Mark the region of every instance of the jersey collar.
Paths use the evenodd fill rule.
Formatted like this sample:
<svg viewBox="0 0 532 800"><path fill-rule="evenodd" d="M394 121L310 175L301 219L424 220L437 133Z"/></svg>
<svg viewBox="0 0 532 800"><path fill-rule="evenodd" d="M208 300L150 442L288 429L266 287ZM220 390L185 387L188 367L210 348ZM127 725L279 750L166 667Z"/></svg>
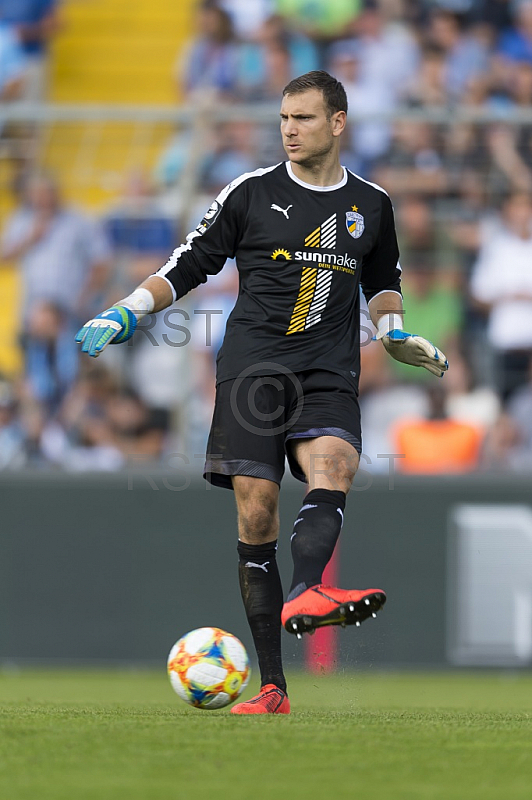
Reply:
<svg viewBox="0 0 532 800"><path fill-rule="evenodd" d="M318 186L304 182L295 175L292 168L291 161L285 162L288 175L294 182L307 189L318 192L325 192L334 191L346 185L348 177L347 170L343 166L343 177L337 184L330 186Z"/></svg>

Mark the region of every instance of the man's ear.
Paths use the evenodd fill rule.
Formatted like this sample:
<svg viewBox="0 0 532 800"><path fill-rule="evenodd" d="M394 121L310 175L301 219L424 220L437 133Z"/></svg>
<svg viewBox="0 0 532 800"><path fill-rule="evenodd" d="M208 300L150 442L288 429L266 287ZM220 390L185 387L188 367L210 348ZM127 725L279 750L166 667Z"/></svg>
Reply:
<svg viewBox="0 0 532 800"><path fill-rule="evenodd" d="M333 136L340 136L343 132L345 128L346 124L346 111L339 111L332 115L331 124Z"/></svg>

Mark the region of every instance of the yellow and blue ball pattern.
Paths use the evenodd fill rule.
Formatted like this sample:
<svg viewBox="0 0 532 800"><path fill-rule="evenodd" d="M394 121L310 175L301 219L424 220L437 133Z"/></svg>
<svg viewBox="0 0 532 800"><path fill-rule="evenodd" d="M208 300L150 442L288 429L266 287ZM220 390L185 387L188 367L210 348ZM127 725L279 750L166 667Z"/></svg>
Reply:
<svg viewBox="0 0 532 800"><path fill-rule="evenodd" d="M172 687L181 699L194 707L204 709L217 709L228 705L238 698L247 685L251 672L247 653L243 645L235 636L218 628L206 627L191 631L179 639L170 652L168 659L168 672Z"/></svg>

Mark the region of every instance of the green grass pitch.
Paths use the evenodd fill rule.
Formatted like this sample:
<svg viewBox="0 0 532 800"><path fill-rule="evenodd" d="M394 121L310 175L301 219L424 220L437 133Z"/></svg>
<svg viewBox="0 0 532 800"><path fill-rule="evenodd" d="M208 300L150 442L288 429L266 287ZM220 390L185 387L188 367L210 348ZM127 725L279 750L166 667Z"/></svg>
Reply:
<svg viewBox="0 0 532 800"><path fill-rule="evenodd" d="M173 694L164 672L103 672L36 670L0 673L0 797L6 800L163 800L313 800L453 800L529 800L532 796L532 675L520 673L450 673L446 674L342 673L330 676L291 675L289 687L293 710L291 717L233 717L227 709L212 712L190 709ZM256 675L245 696L257 689Z"/></svg>

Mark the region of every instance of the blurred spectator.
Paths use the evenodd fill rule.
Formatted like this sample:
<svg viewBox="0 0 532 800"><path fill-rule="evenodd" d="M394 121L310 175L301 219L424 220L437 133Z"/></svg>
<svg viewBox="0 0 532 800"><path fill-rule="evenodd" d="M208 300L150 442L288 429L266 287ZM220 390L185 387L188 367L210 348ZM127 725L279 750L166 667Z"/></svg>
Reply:
<svg viewBox="0 0 532 800"><path fill-rule="evenodd" d="M444 105L448 102L446 82L446 60L444 48L436 44L427 43L423 48L419 67L408 88L406 99L409 105L419 106Z"/></svg>
<svg viewBox="0 0 532 800"><path fill-rule="evenodd" d="M89 361L85 360L81 366L80 373L77 380L68 393L63 403L60 416L61 424L73 442L77 442L79 438L78 433L82 420L86 417L103 418L108 400L118 389L116 375L109 370L100 362Z"/></svg>
<svg viewBox="0 0 532 800"><path fill-rule="evenodd" d="M237 89L238 61L238 45L229 14L214 0L206 0L199 6L197 26L198 35L180 57L177 77L180 89L188 100L199 94L205 97L205 92L211 92L222 98L230 98Z"/></svg>
<svg viewBox="0 0 532 800"><path fill-rule="evenodd" d="M121 468L127 463L143 463L156 461L161 457L167 420L163 420L151 414L135 393L128 391L118 391L106 370L99 367L89 370L72 389L57 420L44 428L39 439L39 447L43 457L48 461L71 471L98 470L113 470Z"/></svg>
<svg viewBox="0 0 532 800"><path fill-rule="evenodd" d="M118 202L106 215L103 221L106 233L113 251L114 260L113 269L113 286L111 290L115 295L127 295L140 283L166 260L175 245L175 234L173 222L162 210L159 202L145 174L139 170L133 170L125 178L123 195Z"/></svg>
<svg viewBox="0 0 532 800"><path fill-rule="evenodd" d="M176 188L187 166L187 161L190 152L193 147L193 139L192 130L178 130L171 138L160 154L154 169L154 180L159 190L170 193L170 198L162 203L166 210L179 211L181 206L181 196Z"/></svg>
<svg viewBox="0 0 532 800"><path fill-rule="evenodd" d="M27 330L35 305L44 301L52 303L63 311L67 324L75 328L79 320L91 315L93 308L100 308L101 294L105 285L110 254L109 245L100 225L88 219L85 215L63 205L56 182L48 175L38 174L29 178L25 191L25 202L6 221L0 245L0 258L19 261L22 281L22 328Z"/></svg>
<svg viewBox="0 0 532 800"><path fill-rule="evenodd" d="M47 426L47 419L45 411L41 404L29 396L23 396L21 400L20 411L20 421L24 434L23 451L22 455L23 459L21 466L36 468L45 468L49 465L49 461L42 448L42 438Z"/></svg>
<svg viewBox="0 0 532 800"><path fill-rule="evenodd" d="M449 236L458 242L457 232L462 230L463 225L478 222L479 218L484 215L487 198L491 183L488 179L489 160L484 127L465 123L454 123L443 129L443 160L447 181L447 191L453 202L449 207L453 221L449 227ZM465 239L460 239L460 245L476 250L479 242L475 237L473 245L471 239L466 243Z"/></svg>
<svg viewBox="0 0 532 800"><path fill-rule="evenodd" d="M318 64L317 52L312 42L306 37L298 33L288 32L280 16L274 16L267 19L259 31L255 41L243 46L241 56L239 85L240 100L249 103L271 103L278 107L280 97L284 88L293 77L316 68ZM246 154L250 155L250 145L254 143L252 158L254 162L252 169L269 166L286 158L283 148L277 121L254 125L252 138L244 148Z"/></svg>
<svg viewBox="0 0 532 800"><path fill-rule="evenodd" d="M273 12L275 0L236 0L219 0L219 5L230 15L236 35L242 39L249 39L253 37L262 24Z"/></svg>
<svg viewBox="0 0 532 800"><path fill-rule="evenodd" d="M395 448L394 452L402 455L397 460L397 470L403 473L417 474L465 473L473 471L479 467L482 439L482 434L477 426L448 418L445 409L445 387L440 383L431 383L427 389L430 405L427 419L405 419L397 424L394 430Z"/></svg>
<svg viewBox="0 0 532 800"><path fill-rule="evenodd" d="M485 41L466 28L465 18L458 14L443 10L437 10L432 14L430 29L430 40L445 52L444 78L445 88L450 100L459 101L473 79L488 72L490 66L488 50Z"/></svg>
<svg viewBox="0 0 532 800"><path fill-rule="evenodd" d="M532 192L532 124L527 123L518 125L493 124L487 127L485 136L492 161L491 182L499 192L519 191ZM528 111L532 103L532 63L522 61L514 65L504 97L504 114L511 113L512 109L519 108Z"/></svg>
<svg viewBox="0 0 532 800"><path fill-rule="evenodd" d="M492 188L496 190L498 195L514 191L530 192L532 188L532 173L527 163L532 153L529 140L531 130L530 126L517 127L500 124L493 124L488 127L485 134L490 155L492 160L490 180Z"/></svg>
<svg viewBox="0 0 532 800"><path fill-rule="evenodd" d="M25 438L18 411L17 397L13 386L5 380L0 380L0 469L15 469L24 466L24 442Z"/></svg>
<svg viewBox="0 0 532 800"><path fill-rule="evenodd" d="M416 39L408 27L399 21L389 22L375 0L366 0L363 10L353 26L357 44L360 48L359 57L360 66L358 80L361 85L388 93L392 98L402 98L419 68L420 52Z"/></svg>
<svg viewBox="0 0 532 800"><path fill-rule="evenodd" d="M161 456L164 442L164 432L167 426L167 420L151 414L138 395L131 391L123 391L112 396L107 403L106 414L106 419L114 442L126 461L133 461L137 458L143 458L155 460Z"/></svg>
<svg viewBox="0 0 532 800"><path fill-rule="evenodd" d="M349 23L358 16L362 4L361 0L327 0L327 2L317 2L313 0L276 0L275 4L279 13L295 27L303 31L317 42L327 43L336 38L346 34Z"/></svg>
<svg viewBox="0 0 532 800"><path fill-rule="evenodd" d="M494 424L487 433L484 443L482 458L482 469L499 472L504 471L508 472L513 470L513 453L520 448L521 443L519 431L516 425L507 413L502 412ZM522 472L522 468L520 465L517 472Z"/></svg>
<svg viewBox="0 0 532 800"><path fill-rule="evenodd" d="M449 270L455 266L451 249L451 243L446 233L445 226L437 223L431 206L423 197L413 194L404 196L397 207L397 220L401 259L409 272L413 270L429 271L435 273L438 268L442 268L442 273L439 277L444 277L443 269ZM452 273L446 271L446 281L452 280Z"/></svg>
<svg viewBox="0 0 532 800"><path fill-rule="evenodd" d="M59 307L46 301L34 304L27 328L22 338L25 357L25 376L32 397L46 408L49 413L56 411L76 377L78 362L78 354L72 346L72 329L68 322L68 318Z"/></svg>
<svg viewBox="0 0 532 800"><path fill-rule="evenodd" d="M447 415L454 420L474 425L485 434L496 422L501 412L502 406L499 396L490 386L486 385L486 378L480 385L475 385L473 373L466 360L457 353L453 358L452 370L447 375L445 409Z"/></svg>
<svg viewBox="0 0 532 800"><path fill-rule="evenodd" d="M513 26L502 33L498 45L498 53L505 59L511 62L526 61L532 63L532 0L521 0L512 4L513 14Z"/></svg>
<svg viewBox="0 0 532 800"><path fill-rule="evenodd" d="M517 63L513 73L513 78L510 88L510 95L511 99L516 106L520 106L528 109L532 104L532 62L526 61L521 61Z"/></svg>
<svg viewBox="0 0 532 800"><path fill-rule="evenodd" d="M511 25L512 15L511 10L513 5L512 0L474 0L468 17L476 24L484 24L488 26L494 35L504 30Z"/></svg>
<svg viewBox="0 0 532 800"><path fill-rule="evenodd" d="M396 105L396 97L389 85L384 82L369 83L360 79L361 63L361 47L357 41L351 40L337 43L331 47L329 70L344 84L349 104L348 131L351 151L355 160L350 166L357 173L363 176L369 176L375 161L385 155L389 147L391 136L391 123L386 119L378 119L379 114L387 117ZM377 119L365 119L374 115Z"/></svg>
<svg viewBox="0 0 532 800"><path fill-rule="evenodd" d="M361 463L364 469L373 473L390 473L390 456L404 452L398 450L394 435L395 425L405 418L423 418L427 413L428 401L423 387L410 384L397 384L389 379L380 387L374 384L371 390L363 393L360 400L361 413L364 420L363 459ZM377 346L374 350L380 360L384 348ZM365 357L363 369L367 367L368 359ZM368 346L365 351L373 350L373 346ZM384 352L384 360L388 356ZM399 461L394 461L396 467Z"/></svg>
<svg viewBox="0 0 532 800"><path fill-rule="evenodd" d="M471 295L488 316L487 339L497 356L497 384L503 398L507 398L515 389L526 382L529 359L532 348L532 202L529 194L513 194L504 203L499 224L484 230L478 259L474 267L471 282Z"/></svg>
<svg viewBox="0 0 532 800"><path fill-rule="evenodd" d="M446 193L448 186L448 176L444 167L435 128L426 122L418 122L402 121L395 124L393 142L390 151L381 159L371 178L384 187L389 194L398 199L403 195L412 193L421 194L430 198L435 198Z"/></svg>
<svg viewBox="0 0 532 800"><path fill-rule="evenodd" d="M530 358L528 372L528 382L517 389L510 399L506 408L508 419L515 429L515 440L512 447L510 447L507 459L510 467L517 472L524 471L532 472L532 360Z"/></svg>
<svg viewBox="0 0 532 800"><path fill-rule="evenodd" d="M58 10L58 0L0 0L0 18L13 25L27 60L26 77L24 88L24 99L33 102L42 101L46 94L47 85L48 53L48 43L59 27Z"/></svg>
<svg viewBox="0 0 532 800"><path fill-rule="evenodd" d="M245 172L251 171L257 168L255 148L259 134L256 124L250 122L230 122L219 124L213 133L210 149L204 156L199 182L202 190L215 196L234 179ZM276 125L277 137L280 138L278 132L278 125Z"/></svg>
<svg viewBox="0 0 532 800"><path fill-rule="evenodd" d="M0 7L0 103L19 99L22 95L26 78L27 62L13 26L7 23L3 17L1 4ZM0 123L0 135L3 129Z"/></svg>
<svg viewBox="0 0 532 800"><path fill-rule="evenodd" d="M241 44L239 51L239 92L243 100L250 102L266 101L270 100L278 103L280 94L285 86L292 78L318 68L319 64L318 52L314 43L300 31L289 29L280 15L272 15L266 19L251 39Z"/></svg>

